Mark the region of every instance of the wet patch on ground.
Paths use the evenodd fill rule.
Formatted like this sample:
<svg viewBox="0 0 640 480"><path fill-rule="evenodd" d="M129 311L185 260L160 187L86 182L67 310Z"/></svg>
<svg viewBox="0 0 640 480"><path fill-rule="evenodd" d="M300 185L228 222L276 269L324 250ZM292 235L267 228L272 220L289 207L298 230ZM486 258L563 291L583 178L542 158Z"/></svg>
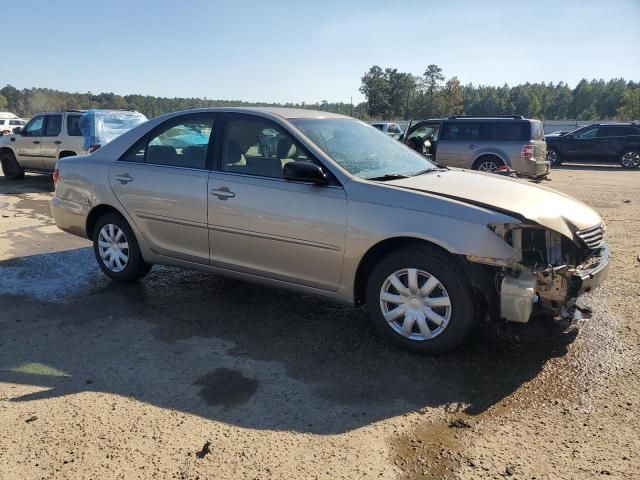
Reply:
<svg viewBox="0 0 640 480"><path fill-rule="evenodd" d="M106 282L106 278L99 278L100 272L91 248L80 249L9 259L0 261L0 295L27 295L39 300L53 302L60 302L69 301L79 296L88 294L94 287L95 283Z"/></svg>
<svg viewBox="0 0 640 480"><path fill-rule="evenodd" d="M247 402L256 392L258 388L258 382L253 378L246 377L241 371L227 368L219 368L206 374L194 382L193 384L201 387L199 394L201 398L211 405L221 405L228 408Z"/></svg>

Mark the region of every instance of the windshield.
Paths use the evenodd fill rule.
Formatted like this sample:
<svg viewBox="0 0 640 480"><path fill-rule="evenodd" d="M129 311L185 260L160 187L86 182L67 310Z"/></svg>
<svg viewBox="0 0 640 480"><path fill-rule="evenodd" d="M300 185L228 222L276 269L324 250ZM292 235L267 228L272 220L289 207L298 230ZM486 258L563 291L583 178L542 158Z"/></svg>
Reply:
<svg viewBox="0 0 640 480"><path fill-rule="evenodd" d="M436 165L417 153L373 127L356 120L346 119L295 119L290 121L337 163L351 174L367 179L379 178L387 176L410 176L437 169Z"/></svg>

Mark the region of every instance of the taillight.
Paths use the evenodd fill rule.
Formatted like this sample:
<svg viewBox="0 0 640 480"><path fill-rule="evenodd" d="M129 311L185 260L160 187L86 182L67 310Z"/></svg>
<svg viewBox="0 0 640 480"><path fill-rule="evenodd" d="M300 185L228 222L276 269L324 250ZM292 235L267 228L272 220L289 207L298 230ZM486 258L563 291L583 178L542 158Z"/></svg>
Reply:
<svg viewBox="0 0 640 480"><path fill-rule="evenodd" d="M54 186L56 185L59 180L60 174L59 175L59 170L56 165L56 168L54 169L52 179L53 177L53 182Z"/></svg>
<svg viewBox="0 0 640 480"><path fill-rule="evenodd" d="M526 144L522 146L521 152L521 156L522 158L531 159L534 157L534 145L530 144Z"/></svg>

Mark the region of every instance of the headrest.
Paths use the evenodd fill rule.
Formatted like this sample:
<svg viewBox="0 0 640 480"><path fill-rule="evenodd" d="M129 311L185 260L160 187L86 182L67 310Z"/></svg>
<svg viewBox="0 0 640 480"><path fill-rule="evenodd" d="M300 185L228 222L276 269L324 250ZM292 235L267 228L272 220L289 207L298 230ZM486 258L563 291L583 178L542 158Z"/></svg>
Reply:
<svg viewBox="0 0 640 480"><path fill-rule="evenodd" d="M277 158L282 159L289 158L293 158L296 156L297 150L295 145L292 141L287 138L282 138L278 140L277 149Z"/></svg>

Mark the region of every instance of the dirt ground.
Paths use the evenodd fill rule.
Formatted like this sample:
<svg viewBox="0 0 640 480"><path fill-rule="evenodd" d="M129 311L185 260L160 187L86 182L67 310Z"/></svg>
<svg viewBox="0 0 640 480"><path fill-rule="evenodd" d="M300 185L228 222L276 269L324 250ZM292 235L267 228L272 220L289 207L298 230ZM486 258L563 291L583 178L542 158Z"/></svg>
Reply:
<svg viewBox="0 0 640 480"><path fill-rule="evenodd" d="M627 172L615 167L568 166L553 171L546 185L576 196L597 209L606 220L613 257L609 281L585 299L595 314L574 328L538 321L524 328L478 329L466 346L444 357L427 358L398 351L375 336L364 311L334 305L325 301L193 272L157 266L141 283L122 287L109 282L97 268L89 242L58 231L47 208L52 189L48 177L28 176L24 182L10 182L0 176L0 479L81 478L229 479L234 478L447 478L480 479L490 478L547 479L640 478L640 260L640 171Z"/></svg>

